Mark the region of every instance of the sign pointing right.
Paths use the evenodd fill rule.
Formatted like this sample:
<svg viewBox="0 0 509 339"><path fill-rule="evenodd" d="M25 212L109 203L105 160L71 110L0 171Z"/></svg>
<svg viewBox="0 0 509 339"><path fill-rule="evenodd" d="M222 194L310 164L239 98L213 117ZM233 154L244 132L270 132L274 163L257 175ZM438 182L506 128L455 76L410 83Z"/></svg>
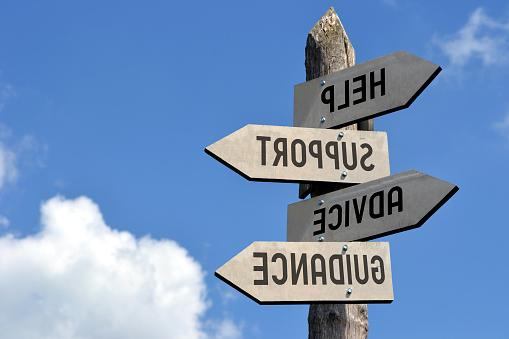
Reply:
<svg viewBox="0 0 509 339"><path fill-rule="evenodd" d="M358 185L292 204L288 206L287 233L287 241L297 242L304 241L353 241L368 240L418 227L422 225L427 219L458 191L458 186L416 171L408 171L403 173Z"/></svg>
<svg viewBox="0 0 509 339"><path fill-rule="evenodd" d="M441 71L441 67L428 61L405 52L398 52L387 56L333 73L295 86L294 91L294 126L299 127L324 128L336 128L379 116L409 107L410 105Z"/></svg>

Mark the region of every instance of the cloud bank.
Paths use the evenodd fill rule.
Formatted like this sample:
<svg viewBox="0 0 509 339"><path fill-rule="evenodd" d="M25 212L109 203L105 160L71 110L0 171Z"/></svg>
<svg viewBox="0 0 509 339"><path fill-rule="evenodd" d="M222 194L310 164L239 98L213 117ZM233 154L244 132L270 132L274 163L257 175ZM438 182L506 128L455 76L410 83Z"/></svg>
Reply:
<svg viewBox="0 0 509 339"><path fill-rule="evenodd" d="M70 201L62 197L55 197L42 204L41 211L41 230L36 234L22 238L7 235L0 238L0 294L2 298L0 305L0 336L4 339L126 339L213 338L232 339L241 337L240 329L228 319L217 324L214 333L206 333L201 319L208 305L205 294L204 273L198 263L176 242L169 240L156 240L149 237L138 239L129 233L112 229L105 222L97 205L85 196Z"/></svg>
<svg viewBox="0 0 509 339"><path fill-rule="evenodd" d="M508 61L509 43L509 21L497 20L487 15L483 8L476 8L471 14L465 25L461 29L451 36L443 38L434 37L433 41L448 58L451 66L456 67L460 67L464 66L473 59L479 59L485 67L486 66L503 63Z"/></svg>

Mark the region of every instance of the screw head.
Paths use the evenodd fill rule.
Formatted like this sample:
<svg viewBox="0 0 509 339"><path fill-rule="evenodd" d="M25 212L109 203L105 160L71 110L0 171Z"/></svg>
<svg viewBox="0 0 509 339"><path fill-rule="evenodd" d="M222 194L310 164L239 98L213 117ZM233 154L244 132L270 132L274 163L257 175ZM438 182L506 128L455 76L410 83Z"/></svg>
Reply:
<svg viewBox="0 0 509 339"><path fill-rule="evenodd" d="M326 118L322 116L320 120L321 123L324 123L326 120Z"/></svg>
<svg viewBox="0 0 509 339"><path fill-rule="evenodd" d="M326 239L322 236L320 236L318 240L320 242L322 242Z"/></svg>
<svg viewBox="0 0 509 339"><path fill-rule="evenodd" d="M326 82L324 81L326 80L321 80L320 85L320 86L324 86Z"/></svg>
<svg viewBox="0 0 509 339"><path fill-rule="evenodd" d="M344 132L339 132L338 135L338 139L342 139L340 138L344 137Z"/></svg>
<svg viewBox="0 0 509 339"><path fill-rule="evenodd" d="M348 246L346 243L344 246L343 244L342 250L346 252L348 250Z"/></svg>
<svg viewBox="0 0 509 339"><path fill-rule="evenodd" d="M324 200L319 200L318 205L320 206L324 204Z"/></svg>
<svg viewBox="0 0 509 339"><path fill-rule="evenodd" d="M353 291L352 288L347 288L346 292L348 295L352 294Z"/></svg>
<svg viewBox="0 0 509 339"><path fill-rule="evenodd" d="M347 175L347 171L342 171L341 175L342 177L346 177Z"/></svg>

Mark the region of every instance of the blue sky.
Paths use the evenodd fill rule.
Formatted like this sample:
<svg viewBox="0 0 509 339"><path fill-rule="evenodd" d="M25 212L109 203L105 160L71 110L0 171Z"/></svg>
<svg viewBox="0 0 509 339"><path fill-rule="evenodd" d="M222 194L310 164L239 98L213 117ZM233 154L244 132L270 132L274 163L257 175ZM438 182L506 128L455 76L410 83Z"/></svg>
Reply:
<svg viewBox="0 0 509 339"><path fill-rule="evenodd" d="M506 92L509 73L509 5L503 1L285 1L188 1L88 1L84 2L3 0L0 7L0 295L9 296L0 306L0 331L5 338L61 338L307 338L307 306L259 306L212 276L216 269L254 240L284 241L286 233L286 206L298 200L296 184L249 182L205 154L202 148L247 124L292 125L293 85L305 81L304 50L307 33L330 5L335 7L355 48L358 64L402 49L442 65L443 71L408 109L376 119L375 130L387 131L392 173L415 169L457 184L461 190L421 228L382 239L390 243L395 300L392 304L369 306L369 325L371 338L504 338L509 271L504 257L508 232L506 217L509 164L509 99Z"/></svg>

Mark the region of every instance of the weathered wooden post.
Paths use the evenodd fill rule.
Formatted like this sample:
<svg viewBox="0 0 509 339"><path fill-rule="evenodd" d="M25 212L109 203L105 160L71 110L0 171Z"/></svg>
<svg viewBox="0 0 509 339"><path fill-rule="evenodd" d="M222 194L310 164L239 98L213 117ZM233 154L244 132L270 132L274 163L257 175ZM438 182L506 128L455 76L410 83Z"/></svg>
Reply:
<svg viewBox="0 0 509 339"><path fill-rule="evenodd" d="M305 50L306 81L314 79L355 65L355 51L339 18L333 8L331 7L314 26L308 34ZM341 188L341 184L331 186L331 184L299 184L299 197L302 199L311 193L313 187L314 196ZM373 119L369 119L352 125L347 126L343 129L372 131L374 124Z"/></svg>
<svg viewBox="0 0 509 339"><path fill-rule="evenodd" d="M354 50L336 13L331 7L308 34L306 49L306 82L295 86L294 97L294 127L258 125L247 125L205 148L206 153L249 180L262 181L313 183L299 187L299 197L303 199L310 193L313 198L288 205L287 242L254 242L214 272L216 276L260 304L276 304L311 303L308 317L310 339L366 339L368 331L367 305L357 303L394 301L389 247L387 242L361 242L420 226L458 190L457 186L414 170L391 176L386 132L373 132L373 121L358 122L407 108L441 70L440 66L405 52L397 52L354 67L355 57ZM340 97L344 102L337 106L335 86L344 87ZM367 151L357 161L358 147ZM352 162L348 162L347 150L351 148ZM353 220L350 211L352 205L356 216ZM338 126L351 131L337 131ZM328 111L324 111L323 103L327 105ZM359 255L364 263L359 265Z"/></svg>
<svg viewBox="0 0 509 339"><path fill-rule="evenodd" d="M355 52L342 24L332 6L314 26L308 34L305 51L306 81L350 67L355 64ZM368 328L368 310L366 304L312 304L309 309L308 322L309 323L309 339L356 339L367 338ZM304 198L310 193L315 196L334 191L341 188L341 184L301 184L299 188L299 197ZM348 126L343 129L354 129L373 130L373 124L372 119L365 122Z"/></svg>

